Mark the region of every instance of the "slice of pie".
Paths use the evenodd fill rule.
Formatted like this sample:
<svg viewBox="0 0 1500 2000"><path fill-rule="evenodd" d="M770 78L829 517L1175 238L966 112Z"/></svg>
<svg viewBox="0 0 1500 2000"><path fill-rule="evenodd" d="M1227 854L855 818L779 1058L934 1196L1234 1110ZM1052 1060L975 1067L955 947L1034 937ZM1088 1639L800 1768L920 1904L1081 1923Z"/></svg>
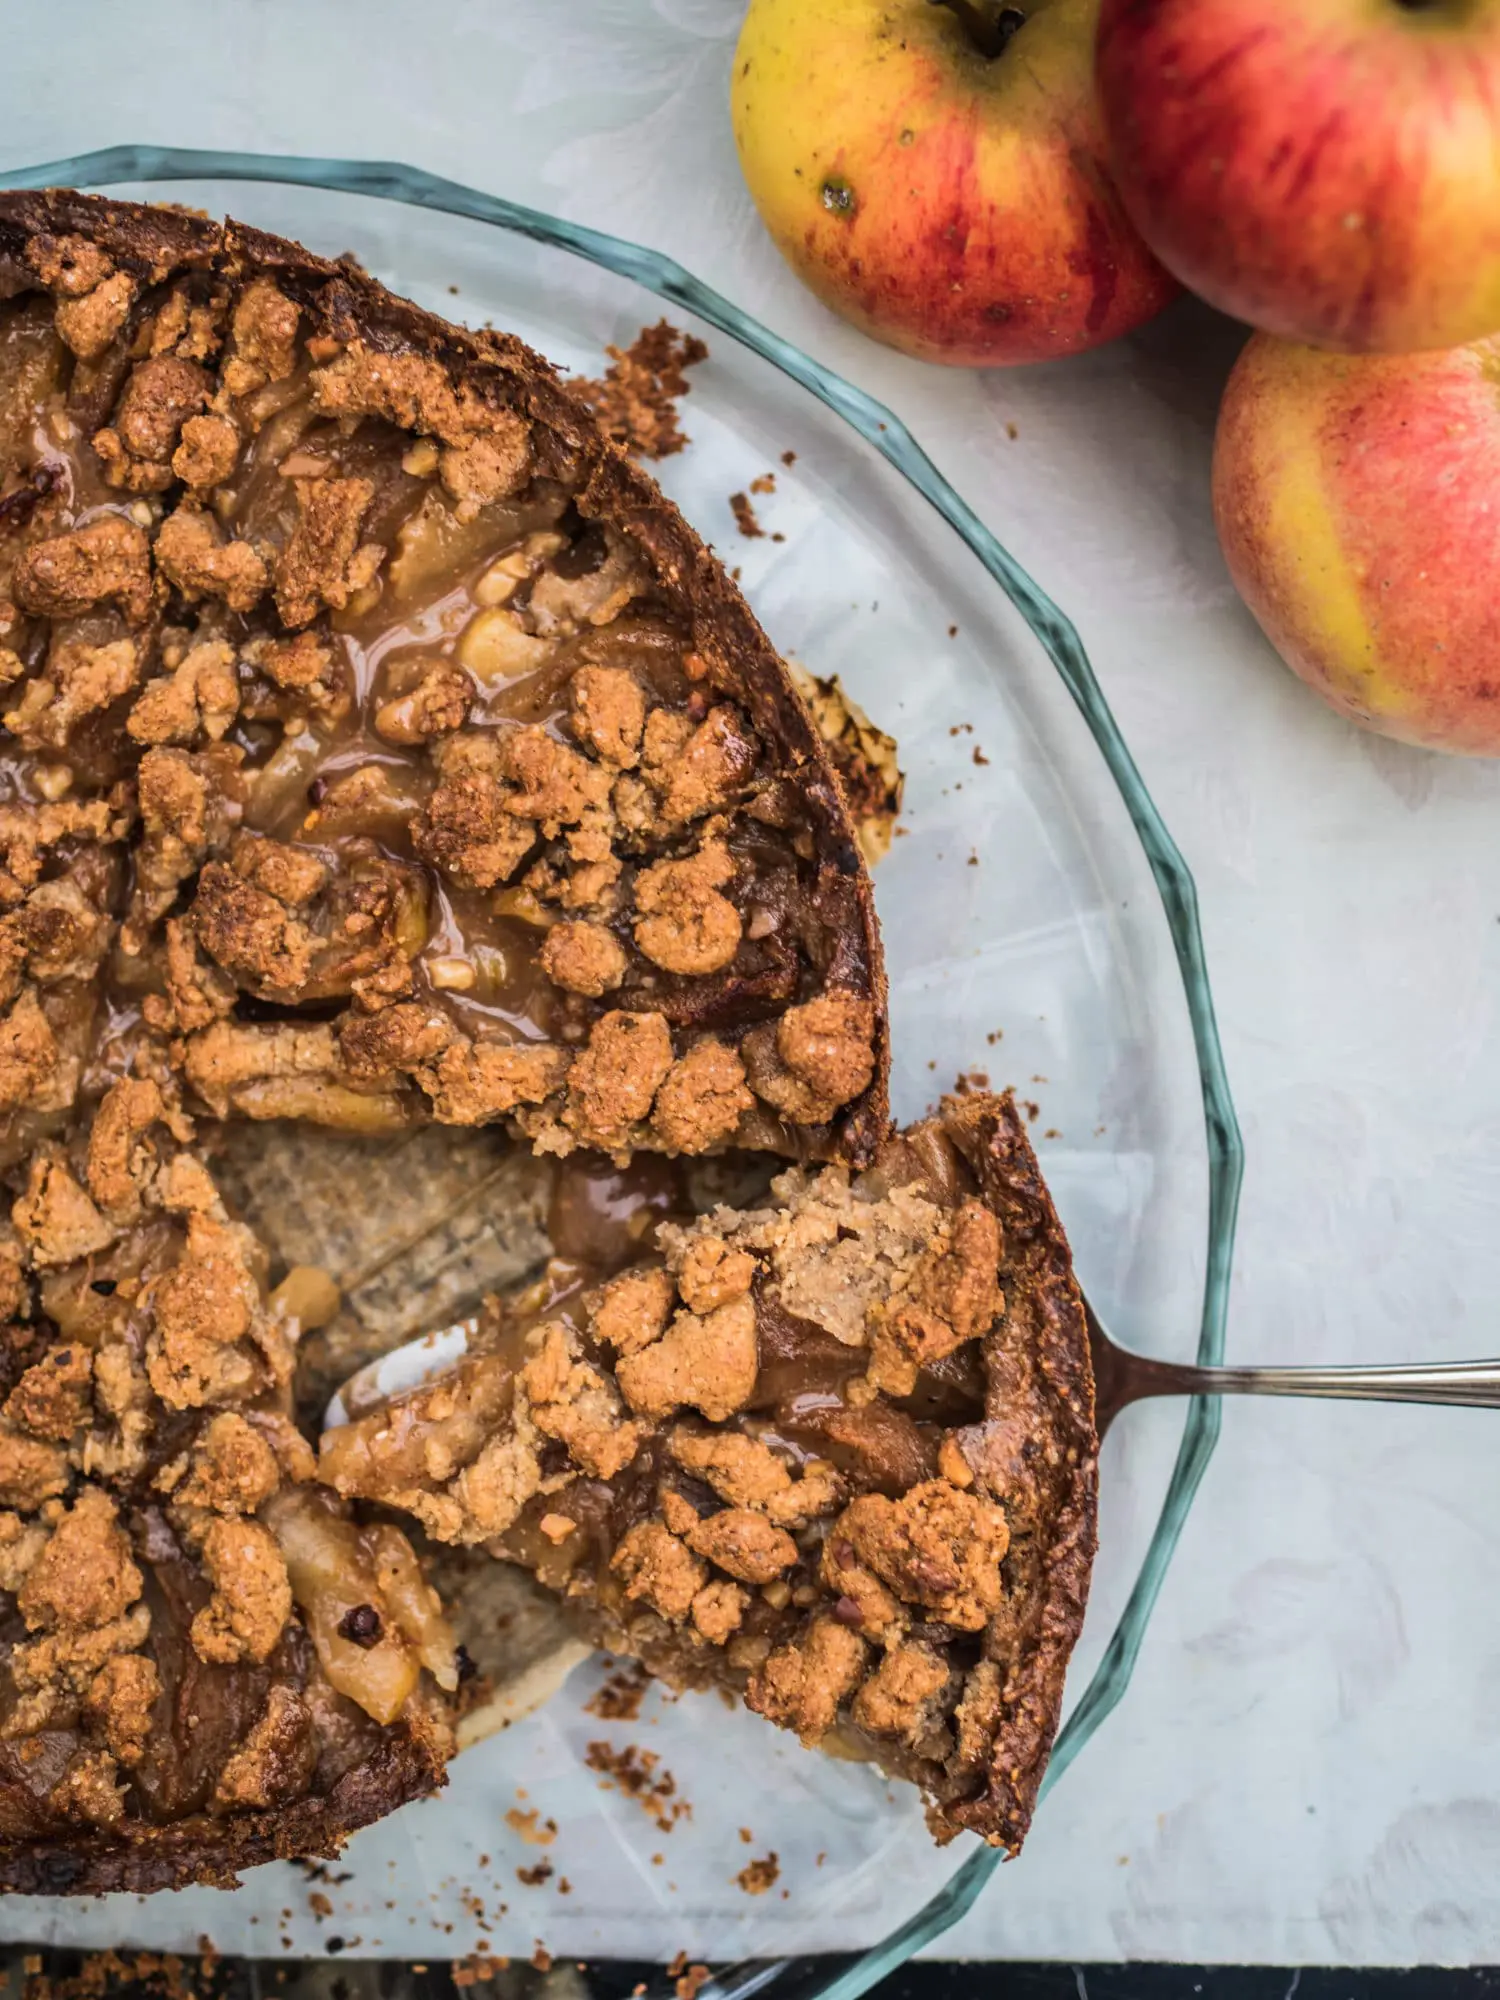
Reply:
<svg viewBox="0 0 1500 2000"><path fill-rule="evenodd" d="M464 332L394 297L359 271L252 229L54 191L0 197L0 657L7 801L0 809L0 906L12 912L0 1088L13 1159L69 1115L89 1069L170 1065L214 1117L295 1116L360 1131L505 1120L543 1151L702 1153L732 1144L863 1162L884 1130L887 1059L883 975L868 878L825 746L782 665L717 561L540 358L511 337Z"/></svg>
<svg viewBox="0 0 1500 2000"><path fill-rule="evenodd" d="M1066 1243L1012 1099L978 1095L947 1099L940 1115L888 1141L868 1171L790 1169L772 1185L777 1207L716 1211L686 1226L661 1225L654 1253L599 1286L569 1263L508 1304L494 1303L464 1360L437 1381L382 1404L322 1438L319 1476L342 1495L410 1513L435 1540L483 1545L565 1595L596 1644L636 1657L673 1685L723 1685L810 1745L834 1737L923 1788L940 1839L966 1829L1013 1850L1024 1837L1058 1719L1065 1666L1081 1621L1094 1547L1096 1450L1087 1337Z"/></svg>

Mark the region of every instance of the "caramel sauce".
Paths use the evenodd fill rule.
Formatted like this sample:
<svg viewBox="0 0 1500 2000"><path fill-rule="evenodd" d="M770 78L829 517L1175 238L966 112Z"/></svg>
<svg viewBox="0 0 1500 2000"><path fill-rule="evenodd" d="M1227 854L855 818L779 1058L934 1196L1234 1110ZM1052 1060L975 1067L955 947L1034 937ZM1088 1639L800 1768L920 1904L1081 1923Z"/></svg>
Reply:
<svg viewBox="0 0 1500 2000"><path fill-rule="evenodd" d="M558 1163L548 1218L548 1232L558 1256L586 1259L605 1270L618 1268L647 1249L657 1221L692 1212L680 1164L658 1156L643 1154L622 1169L598 1155L578 1153Z"/></svg>

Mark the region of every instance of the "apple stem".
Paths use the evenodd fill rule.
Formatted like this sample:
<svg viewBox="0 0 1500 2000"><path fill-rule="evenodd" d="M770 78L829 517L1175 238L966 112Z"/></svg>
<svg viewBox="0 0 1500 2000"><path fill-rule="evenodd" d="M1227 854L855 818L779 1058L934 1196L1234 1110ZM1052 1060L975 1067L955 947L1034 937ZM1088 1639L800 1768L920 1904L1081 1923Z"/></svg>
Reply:
<svg viewBox="0 0 1500 2000"><path fill-rule="evenodd" d="M957 17L974 48L986 58L992 59L1002 55L1027 17L1022 8L1011 4L996 5L994 0L929 0L930 4L945 6Z"/></svg>

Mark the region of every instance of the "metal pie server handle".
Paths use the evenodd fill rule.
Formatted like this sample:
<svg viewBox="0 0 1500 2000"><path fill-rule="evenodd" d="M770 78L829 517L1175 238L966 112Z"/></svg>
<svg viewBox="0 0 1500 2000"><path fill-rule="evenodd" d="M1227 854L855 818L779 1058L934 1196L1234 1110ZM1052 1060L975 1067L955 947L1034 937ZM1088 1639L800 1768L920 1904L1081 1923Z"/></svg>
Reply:
<svg viewBox="0 0 1500 2000"><path fill-rule="evenodd" d="M324 1413L323 1428L327 1430L344 1426L392 1396L408 1391L455 1366L463 1357L478 1326L477 1318L471 1317L434 1332L409 1341L370 1362L353 1374L332 1397Z"/></svg>
<svg viewBox="0 0 1500 2000"><path fill-rule="evenodd" d="M1292 1367L1208 1367L1167 1362L1133 1353L1113 1342L1091 1307L1085 1304L1095 1376L1097 1427L1101 1436L1117 1413L1131 1402L1153 1396L1243 1394L1424 1403L1469 1407L1500 1407L1500 1359L1379 1366Z"/></svg>
<svg viewBox="0 0 1500 2000"><path fill-rule="evenodd" d="M1169 1362L1135 1353L1116 1344L1085 1300L1095 1382L1097 1428L1101 1436L1121 1409L1138 1400L1158 1396L1241 1394L1401 1402L1500 1408L1500 1359L1444 1363L1327 1367L1229 1366L1211 1367ZM324 1416L324 1429L339 1428L390 1397L414 1388L453 1367L466 1353L479 1322L471 1317L403 1344L357 1371L333 1396Z"/></svg>

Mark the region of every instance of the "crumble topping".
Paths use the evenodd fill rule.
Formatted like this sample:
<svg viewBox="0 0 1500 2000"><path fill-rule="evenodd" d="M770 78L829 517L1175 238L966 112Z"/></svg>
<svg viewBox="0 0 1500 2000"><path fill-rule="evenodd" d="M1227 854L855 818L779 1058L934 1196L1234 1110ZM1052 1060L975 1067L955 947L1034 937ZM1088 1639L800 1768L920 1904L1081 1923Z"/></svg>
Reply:
<svg viewBox="0 0 1500 2000"><path fill-rule="evenodd" d="M5 1418L34 1437L67 1444L88 1421L92 1408L93 1356L82 1344L54 1349L22 1373L20 1380L2 1405Z"/></svg>
<svg viewBox="0 0 1500 2000"><path fill-rule="evenodd" d="M586 1049L574 1059L568 1074L568 1101L562 1120L580 1141L616 1155L632 1150L633 1129L647 1120L657 1091L673 1066L672 1040L666 1021L656 1013L632 1013L616 1010L602 1016L591 1029Z"/></svg>
<svg viewBox="0 0 1500 2000"><path fill-rule="evenodd" d="M47 1152L32 1157L26 1193L12 1206L11 1220L37 1268L71 1263L108 1248L114 1232L58 1154Z"/></svg>
<svg viewBox="0 0 1500 2000"><path fill-rule="evenodd" d="M703 1586L694 1597L691 1608L692 1627L699 1636L713 1646L724 1646L741 1625L750 1601L750 1594L732 1582L717 1579Z"/></svg>
<svg viewBox="0 0 1500 2000"><path fill-rule="evenodd" d="M255 1513L281 1484L281 1468L268 1440L238 1412L226 1411L214 1417L204 1429L192 1453L188 1477L172 1491L175 1503L228 1516Z"/></svg>
<svg viewBox="0 0 1500 2000"><path fill-rule="evenodd" d="M360 543L360 531L374 495L373 483L363 478L294 479L297 509L296 522L274 565L275 606L287 630L295 631L311 623L324 607L342 611L355 591L372 582L387 552L378 543Z"/></svg>
<svg viewBox="0 0 1500 2000"><path fill-rule="evenodd" d="M48 1111L67 1108L73 1102L78 1074L78 1060L64 1056L47 1009L34 988L28 985L21 991L0 1023L0 1112L18 1111L23 1107Z"/></svg>
<svg viewBox="0 0 1500 2000"><path fill-rule="evenodd" d="M536 1351L521 1372L519 1387L524 1394L531 1423L543 1435L561 1443L584 1472L599 1479L613 1478L633 1457L641 1434L635 1425L624 1419L620 1396L606 1373L578 1355L576 1343L563 1323L545 1324L530 1340Z"/></svg>
<svg viewBox="0 0 1500 2000"><path fill-rule="evenodd" d="M748 1292L757 1273L756 1258L747 1251L732 1249L721 1236L700 1233L688 1242L676 1270L678 1290L691 1312L702 1314L726 1304Z"/></svg>
<svg viewBox="0 0 1500 2000"><path fill-rule="evenodd" d="M106 357L126 324L136 296L136 283L125 273L119 271L82 296L59 301L56 313L56 327L60 339L84 363L99 363Z"/></svg>
<svg viewBox="0 0 1500 2000"><path fill-rule="evenodd" d="M610 931L600 924L583 920L561 922L548 931L539 955L540 966L556 986L595 999L621 985L629 965L625 951Z"/></svg>
<svg viewBox="0 0 1500 2000"><path fill-rule="evenodd" d="M987 1333L1002 1305L998 1275L1003 1246L993 1211L973 1197L947 1210L914 1182L873 1195L835 1168L812 1177L794 1168L772 1182L779 1210L718 1211L686 1228L668 1224L658 1234L670 1265L692 1290L700 1270L729 1263L745 1277L764 1258L781 1306L820 1327L845 1346L869 1350L868 1385L898 1397L912 1394L918 1370Z"/></svg>
<svg viewBox="0 0 1500 2000"><path fill-rule="evenodd" d="M707 359L708 347L700 338L683 333L664 319L652 327L643 328L628 349L606 346L607 366L602 380L580 378L571 384L572 392L591 409L606 434L633 455L656 460L680 452L688 441L679 424L676 402L691 391L685 371Z"/></svg>
<svg viewBox="0 0 1500 2000"><path fill-rule="evenodd" d="M652 1109L651 1128L669 1151L692 1155L708 1152L732 1139L746 1113L752 1111L756 1100L746 1084L745 1065L734 1051L710 1035L694 1043L675 1063L659 1087Z"/></svg>
<svg viewBox="0 0 1500 2000"><path fill-rule="evenodd" d="M224 387L233 398L291 376L297 364L297 336L301 311L269 279L253 278L242 292L232 316L233 354L224 371Z"/></svg>
<svg viewBox="0 0 1500 2000"><path fill-rule="evenodd" d="M895 1737L914 1745L941 1719L940 1699L950 1684L950 1668L931 1646L922 1643L892 1646L855 1696L851 1710L854 1722L873 1735Z"/></svg>
<svg viewBox="0 0 1500 2000"><path fill-rule="evenodd" d="M833 1522L828 1544L832 1560L843 1581L859 1565L873 1571L903 1603L919 1605L960 1630L980 1630L1000 1606L1002 1565L1010 1537L1003 1509L938 1480L923 1482L895 1502L880 1494L862 1494Z"/></svg>
<svg viewBox="0 0 1500 2000"><path fill-rule="evenodd" d="M796 1468L760 1438L738 1432L710 1433L680 1427L669 1434L668 1447L673 1459L684 1469L701 1477L721 1499L738 1510L754 1509L779 1528L801 1530L815 1520L834 1513L844 1499L844 1482L831 1463L816 1459L805 1460Z"/></svg>
<svg viewBox="0 0 1500 2000"><path fill-rule="evenodd" d="M82 1716L87 1732L102 1739L104 1748L120 1767L132 1768L142 1762L151 1736L153 1712L161 1694L161 1677L153 1661L139 1652L118 1653L105 1660L90 1683L82 1705Z"/></svg>
<svg viewBox="0 0 1500 2000"><path fill-rule="evenodd" d="M617 1375L628 1404L639 1413L658 1419L685 1407L695 1408L711 1420L722 1421L744 1406L753 1391L757 1370L756 1318L753 1302L743 1295L704 1315L680 1310L657 1341L617 1362Z"/></svg>
<svg viewBox="0 0 1500 2000"><path fill-rule="evenodd" d="M74 1759L47 1797L48 1807L65 1819L101 1827L112 1826L123 1818L125 1809L123 1790L116 1781L117 1766L106 1751L85 1750Z"/></svg>
<svg viewBox="0 0 1500 2000"><path fill-rule="evenodd" d="M671 1274L666 1269L652 1268L624 1273L605 1286L592 1306L592 1328L596 1339L612 1347L618 1356L633 1354L661 1337L672 1311L676 1290Z"/></svg>
<svg viewBox="0 0 1500 2000"><path fill-rule="evenodd" d="M52 647L42 673L24 684L15 707L4 712L5 727L28 749L62 749L78 722L107 708L136 685L140 672L140 653L133 639L123 638L104 644L58 642Z"/></svg>
<svg viewBox="0 0 1500 2000"><path fill-rule="evenodd" d="M919 1370L989 1330L1002 1303L997 1277L1002 1251L999 1223L990 1209L972 1198L963 1203L952 1218L950 1227L912 1266L902 1295L880 1314L872 1340L871 1383L896 1395L910 1395Z"/></svg>
<svg viewBox="0 0 1500 2000"><path fill-rule="evenodd" d="M177 476L172 462L186 422L200 413L212 394L212 378L197 363L168 354L138 362L131 370L115 407L112 425L95 432L92 442L108 486L138 493L165 491Z"/></svg>
<svg viewBox="0 0 1500 2000"><path fill-rule="evenodd" d="M735 879L735 866L723 844L708 841L686 860L658 862L637 875L634 898L639 915L634 927L635 940L645 956L662 969L672 973L701 974L719 971L733 959L743 932L742 921L732 902L718 892Z"/></svg>
<svg viewBox="0 0 1500 2000"><path fill-rule="evenodd" d="M266 561L251 543L226 537L213 515L200 504L200 498L185 500L161 526L154 547L155 562L163 579L177 590L188 607L205 600L220 600L228 611L246 614L256 608L267 588L269 577Z"/></svg>
<svg viewBox="0 0 1500 2000"><path fill-rule="evenodd" d="M126 725L129 735L142 745L191 744L203 737L215 743L223 737L239 711L239 692L233 651L223 640L204 640L184 650L164 646L162 658L167 672L147 684L131 709Z"/></svg>
<svg viewBox="0 0 1500 2000"><path fill-rule="evenodd" d="M264 1706L240 1749L231 1754L220 1775L214 1793L214 1805L225 1810L246 1807L261 1809L294 1799L306 1791L316 1763L316 1740L311 1709L297 1693L281 1684L270 1687Z"/></svg>
<svg viewBox="0 0 1500 2000"><path fill-rule="evenodd" d="M639 761L641 741L647 714L646 695L634 674L627 668L583 665L570 682L570 725L576 738L605 765L622 771L635 768Z"/></svg>
<svg viewBox="0 0 1500 2000"><path fill-rule="evenodd" d="M792 1537L753 1510L728 1508L700 1520L693 1508L670 1491L663 1494L664 1514L690 1548L731 1577L746 1583L761 1585L771 1583L796 1563L799 1551Z"/></svg>
<svg viewBox="0 0 1500 2000"><path fill-rule="evenodd" d="M192 490L204 492L229 480L237 465L241 447L240 432L232 421L218 415L190 415L182 424L179 444L170 461L172 473Z"/></svg>
<svg viewBox="0 0 1500 2000"><path fill-rule="evenodd" d="M840 1707L859 1685L868 1661L868 1645L853 1631L833 1618L818 1618L800 1638L771 1652L750 1678L745 1697L747 1705L770 1720L794 1731L807 1746L815 1745L833 1729Z"/></svg>
<svg viewBox="0 0 1500 2000"><path fill-rule="evenodd" d="M201 1554L204 1568L215 1589L210 1601L194 1618L191 1631L192 1644L202 1660L226 1665L240 1661L264 1662L277 1642L291 1612L292 1596L286 1565L273 1535L257 1521L220 1518L213 1520L203 1540Z"/></svg>
<svg viewBox="0 0 1500 2000"><path fill-rule="evenodd" d="M106 252L86 237L74 234L54 235L49 232L35 235L28 241L25 252L26 262L43 286L60 298L78 298L93 290L115 271L114 261Z"/></svg>
<svg viewBox="0 0 1500 2000"><path fill-rule="evenodd" d="M114 514L99 517L84 526L33 543L19 556L11 580L12 595L20 611L47 618L75 618L102 604L115 604L131 625L143 624L151 605L153 593L152 549L145 533L133 520Z"/></svg>
<svg viewBox="0 0 1500 2000"><path fill-rule="evenodd" d="M144 1580L131 1555L129 1542L120 1526L115 1502L99 1487L86 1487L55 1522L16 1594L17 1605L30 1631L88 1630L112 1624L139 1598Z"/></svg>
<svg viewBox="0 0 1500 2000"><path fill-rule="evenodd" d="M749 1082L758 1095L795 1122L823 1123L839 1105L858 1095L868 1084L874 1068L872 1011L867 1001L850 993L834 992L786 1011L778 1023L753 1029L743 1044Z"/></svg>
<svg viewBox="0 0 1500 2000"><path fill-rule="evenodd" d="M998 1100L952 1099L943 1117L897 1140L869 1174L791 1168L772 1183L773 1205L657 1223L651 1249L600 1286L560 1263L533 1293L491 1302L466 1358L447 1375L322 1438L319 1472L339 1493L413 1509L439 1539L483 1543L568 1595L600 1642L682 1685L717 1681L811 1745L835 1733L921 1783L936 1801L934 1828L954 1830L989 1783L1027 1619L1039 1614L1029 1590L1042 1507L1036 1420L1001 1278L1007 1252L996 1196L976 1186L956 1137Z"/></svg>

